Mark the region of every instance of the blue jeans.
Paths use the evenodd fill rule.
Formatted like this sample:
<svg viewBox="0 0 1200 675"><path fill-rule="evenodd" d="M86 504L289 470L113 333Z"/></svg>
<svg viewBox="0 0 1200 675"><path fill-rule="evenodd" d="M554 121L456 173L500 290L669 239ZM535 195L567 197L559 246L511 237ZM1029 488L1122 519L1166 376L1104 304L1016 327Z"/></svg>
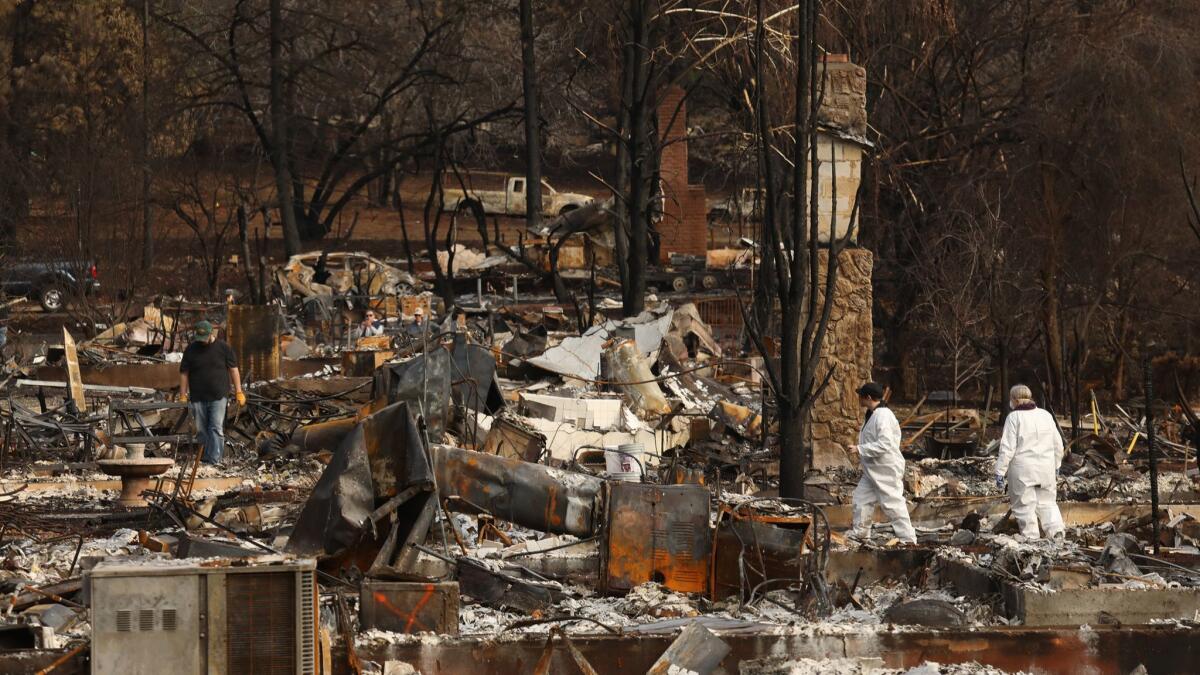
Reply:
<svg viewBox="0 0 1200 675"><path fill-rule="evenodd" d="M221 460L224 447L224 436L223 429L227 400L223 398L216 401L206 402L190 402L190 407L198 437L204 448L202 459L204 463L215 464Z"/></svg>

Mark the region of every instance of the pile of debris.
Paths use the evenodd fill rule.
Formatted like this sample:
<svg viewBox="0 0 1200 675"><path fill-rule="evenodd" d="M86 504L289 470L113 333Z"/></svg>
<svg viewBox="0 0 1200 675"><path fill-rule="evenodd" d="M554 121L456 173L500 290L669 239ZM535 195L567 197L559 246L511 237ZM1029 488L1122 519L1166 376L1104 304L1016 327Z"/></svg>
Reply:
<svg viewBox="0 0 1200 675"><path fill-rule="evenodd" d="M227 415L227 466L202 468L184 409L165 388L78 384L88 358L107 359L94 341L83 343L84 365L64 347L66 378L15 380L3 405L5 479L0 500L0 590L9 596L8 643L44 661L137 669L148 636L188 635L180 653L209 653L223 639L228 672L265 658L328 672L452 672L476 661L539 663L537 673L564 668L603 673L629 665L653 672L776 672L1002 672L970 663L943 666L926 660L989 660L1021 671L1031 660L928 649L928 635L972 634L1003 644L1006 626L1142 623L1169 618L1180 637L1200 631L1187 620L1200 608L1196 507L1166 503L1158 530L1142 505L1146 493L1136 461L1109 468L1077 444L1059 493L1080 492L1090 500L1063 507L1071 526L1066 542L1029 542L1018 536L991 476L989 441L999 420L969 409L908 414L909 492L921 544L903 548L884 532L848 540L850 496L858 471L840 467L810 474L811 501L777 499L778 451L763 383L738 352L737 339L708 327L694 303L662 303L631 319L571 319L555 307L484 309L447 316L411 331L389 324L380 345L322 343L322 317L295 310L273 325L274 337L309 341L304 352L268 348L246 401ZM332 296L416 291L420 284L388 276L382 286L347 272L327 285ZM903 659L855 658L821 645L857 641L894 645ZM177 340L165 315L147 311L150 342L167 361ZM766 635L824 659L781 661L755 645ZM320 289L304 257L280 276L300 295ZM113 349L136 355L142 324L111 334ZM198 583L225 591L189 600ZM964 452L950 442L965 430L974 444ZM1176 471L1159 475L1160 491L1173 482ZM1147 544L1157 531L1165 553ZM1110 509L1081 516L1070 509Z"/></svg>

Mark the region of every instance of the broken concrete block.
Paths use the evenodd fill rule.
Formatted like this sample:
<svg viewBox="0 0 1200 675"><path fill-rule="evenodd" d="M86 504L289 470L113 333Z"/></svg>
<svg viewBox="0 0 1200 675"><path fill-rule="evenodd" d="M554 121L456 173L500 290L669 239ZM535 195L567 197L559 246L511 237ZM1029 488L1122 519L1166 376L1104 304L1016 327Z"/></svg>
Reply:
<svg viewBox="0 0 1200 675"><path fill-rule="evenodd" d="M57 632L62 632L71 628L78 621L79 613L61 604L51 603L33 606L21 612L21 616L26 623L31 623L50 628Z"/></svg>
<svg viewBox="0 0 1200 675"><path fill-rule="evenodd" d="M542 395L522 392L519 397L527 414L553 422L572 422L577 428L584 429L613 430L619 427L622 418L621 411L622 402L618 399L588 398L571 398L563 396Z"/></svg>

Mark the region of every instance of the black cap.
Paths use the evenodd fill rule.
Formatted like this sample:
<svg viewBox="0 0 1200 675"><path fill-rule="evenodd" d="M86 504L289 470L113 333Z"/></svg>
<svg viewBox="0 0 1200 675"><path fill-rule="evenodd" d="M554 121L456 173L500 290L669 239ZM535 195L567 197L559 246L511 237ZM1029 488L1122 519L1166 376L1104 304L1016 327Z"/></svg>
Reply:
<svg viewBox="0 0 1200 675"><path fill-rule="evenodd" d="M874 400L882 400L883 396L883 390L882 386L875 382L869 382L858 388L857 393L861 396L865 396Z"/></svg>

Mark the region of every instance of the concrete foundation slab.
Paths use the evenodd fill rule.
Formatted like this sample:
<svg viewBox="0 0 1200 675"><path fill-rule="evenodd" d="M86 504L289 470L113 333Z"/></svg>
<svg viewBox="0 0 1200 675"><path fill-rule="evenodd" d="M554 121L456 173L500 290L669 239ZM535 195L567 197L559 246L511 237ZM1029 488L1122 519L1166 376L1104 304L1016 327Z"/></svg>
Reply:
<svg viewBox="0 0 1200 675"><path fill-rule="evenodd" d="M1200 660L1200 628L1152 627L1118 628L1101 626L1081 628L997 628L937 631L865 632L843 635L815 634L802 632L782 634L714 632L732 648L714 673L737 673L740 661L763 657L852 658L879 658L890 668L910 668L928 660L945 664L975 662L1008 670L1038 673L1086 673L1090 675L1125 675L1141 664L1151 673L1193 673ZM465 638L373 644L358 647L359 658L380 663L393 659L410 663L424 675L447 673L502 673L531 672L546 644L544 635L520 639ZM571 641L599 673L645 672L676 638L675 634L647 636L572 636ZM568 649L561 641L555 641L550 673L578 672Z"/></svg>
<svg viewBox="0 0 1200 675"><path fill-rule="evenodd" d="M1200 589L1188 588L1153 589L1095 588L1078 588L1045 593L1016 588L1012 605L1006 604L1009 612L1027 626L1060 626L1110 624L1147 624L1154 620L1181 619L1193 619L1200 610Z"/></svg>

